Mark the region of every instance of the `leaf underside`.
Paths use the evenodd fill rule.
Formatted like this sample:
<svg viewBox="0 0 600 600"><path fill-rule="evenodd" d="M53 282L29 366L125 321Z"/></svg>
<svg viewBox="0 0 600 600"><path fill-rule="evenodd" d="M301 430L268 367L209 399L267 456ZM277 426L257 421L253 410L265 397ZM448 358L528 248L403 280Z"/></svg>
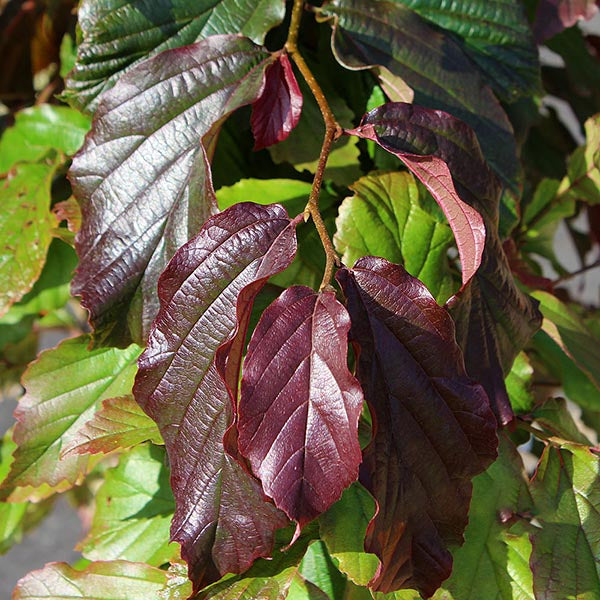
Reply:
<svg viewBox="0 0 600 600"><path fill-rule="evenodd" d="M237 381L246 327L254 298L268 277L284 269L292 261L296 246L294 229L283 208L277 205L263 206L243 202L209 219L197 236L177 252L159 281L160 311L152 330L146 350L140 359L134 394L141 406L157 423L165 442L171 468L171 481L176 503L170 538L182 544L182 556L188 564L190 577L196 590L230 572L239 573L248 568L256 557L270 555L274 531L288 523L283 514L265 500L260 486L224 448L224 438L233 422L233 397L238 388L224 382Z"/></svg>
<svg viewBox="0 0 600 600"><path fill-rule="evenodd" d="M357 374L374 421L373 440L364 452L359 479L377 500L379 510L368 527L365 550L379 556L381 566L370 585L373 589L388 592L402 588L415 588L430 596L450 574L452 561L446 545L461 543L471 495L471 479L493 461L496 455L495 421L483 388L466 376L461 353L454 339L454 326L447 312L437 305L425 287L401 267L379 258L367 257L359 260L353 269L341 269L337 276L347 298L352 322L350 338L359 348Z"/></svg>

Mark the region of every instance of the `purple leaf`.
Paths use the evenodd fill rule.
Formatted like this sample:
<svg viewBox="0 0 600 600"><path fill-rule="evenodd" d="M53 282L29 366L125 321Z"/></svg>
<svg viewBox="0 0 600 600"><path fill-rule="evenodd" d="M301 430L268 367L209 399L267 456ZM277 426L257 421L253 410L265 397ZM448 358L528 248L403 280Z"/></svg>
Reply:
<svg viewBox="0 0 600 600"><path fill-rule="evenodd" d="M172 472L171 481L176 503L170 538L182 544L182 557L186 560L195 589L214 581L227 572L243 572L257 557L269 555L272 549L274 531L288 523L283 514L265 500L259 484L224 448L224 436L234 421L233 408L228 389L218 371L215 358L218 349L245 330L244 322L238 322L252 304L253 297L270 276L286 268L292 260L296 249L295 226L280 205L238 204L208 220L197 236L177 252L159 281L160 311L152 327L147 349L140 358L134 394L143 409L157 422L166 445ZM239 346L228 344L231 357ZM227 367L229 357L225 354L219 358Z"/></svg>
<svg viewBox="0 0 600 600"><path fill-rule="evenodd" d="M377 554L382 564L369 586L383 592L414 587L429 597L450 574L452 561L446 545L462 543L471 494L471 478L485 469L496 457L496 423L483 388L466 376L461 352L454 339L454 325L446 310L438 306L424 285L399 266L380 258L368 257L359 260L353 269L341 268L337 277L347 297L352 323L349 339L359 347L357 374L373 417L374 436L365 453L359 479L377 500L378 510L367 531L365 550Z"/></svg>
<svg viewBox="0 0 600 600"><path fill-rule="evenodd" d="M348 313L331 292L317 293L308 287L296 286L287 290L265 310L253 334L244 364L239 411L239 445L241 453L248 458L254 473L261 479L265 493L274 499L276 505L302 526L323 512L340 497L344 489L357 478L361 455L358 439L358 421L362 406L362 394L360 386L347 367L347 335L351 325Z"/></svg>
<svg viewBox="0 0 600 600"><path fill-rule="evenodd" d="M282 141L286 139L299 121L302 109L303 98L287 54L283 53L266 71L265 84L262 93L252 105L251 126L255 141L254 150L256 151Z"/></svg>
<svg viewBox="0 0 600 600"><path fill-rule="evenodd" d="M73 293L81 295L83 305L89 310L97 341L121 345L130 338L145 341L151 323L157 312L156 285L159 276L177 249L196 234L202 224L216 209L207 156L203 145L215 140L219 122L237 108L252 103L258 96L263 85L264 71L274 58L264 49L242 36L213 36L193 46L169 50L134 67L102 98L91 130L82 149L74 159L70 172L74 193L82 205L83 225L75 241L80 263L72 287Z"/></svg>
<svg viewBox="0 0 600 600"><path fill-rule="evenodd" d="M485 242L485 227L481 215L473 208L462 201L454 186L452 176L444 160L431 154L424 156L414 152L400 150L386 143L384 138L392 136L396 139L400 133L399 128L402 127L402 134L407 137L414 133L409 126L414 124L413 130L418 130L421 120L430 121L439 118L453 118L445 113L425 109L411 104L401 103L392 103L375 109L363 117L359 127L346 133L372 140L399 158L416 177L425 185L442 209L453 231L461 260L463 286L469 282L479 267Z"/></svg>
<svg viewBox="0 0 600 600"><path fill-rule="evenodd" d="M567 28L571 27L576 24L579 20L589 20L597 14L600 3L595 0L540 0L537 9L533 29L536 40L540 44Z"/></svg>
<svg viewBox="0 0 600 600"><path fill-rule="evenodd" d="M499 424L506 425L514 417L503 380L510 370L514 358L540 325L541 319L536 302L521 292L515 285L498 233L499 209L501 187L495 175L486 163L473 130L466 124L446 113L403 103L389 103L373 110L365 116L358 130L371 125L369 132L383 148L399 156L403 155L436 157L444 161L450 171L455 189L462 201L479 212L485 225L486 237L480 266L470 284L449 301L456 324L457 340L464 353L467 373L485 387Z"/></svg>

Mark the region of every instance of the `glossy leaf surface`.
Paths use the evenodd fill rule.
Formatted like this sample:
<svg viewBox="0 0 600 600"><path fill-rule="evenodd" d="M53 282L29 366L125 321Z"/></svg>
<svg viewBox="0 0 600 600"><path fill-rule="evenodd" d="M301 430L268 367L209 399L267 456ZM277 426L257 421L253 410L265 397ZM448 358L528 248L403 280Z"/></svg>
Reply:
<svg viewBox="0 0 600 600"><path fill-rule="evenodd" d="M28 108L16 113L15 124L4 132L0 138L0 174L8 171L14 164L24 161L33 162L39 160L51 149L59 149L67 155L73 155L79 149L90 126L90 119L77 111L63 106L54 106L46 104Z"/></svg>
<svg viewBox="0 0 600 600"><path fill-rule="evenodd" d="M536 597L554 600L569 598L594 598L600 594L600 567L597 560L600 550L600 485L600 462L598 456L585 446L565 444L560 447L546 446L533 478L531 490L538 513L537 518L542 528L531 536L533 548L530 565L533 572L533 584Z"/></svg>
<svg viewBox="0 0 600 600"><path fill-rule="evenodd" d="M439 303L443 303L451 296L455 289L447 258L447 252L453 241L453 235L445 220L433 202L421 192L410 174L403 172L389 172L366 175L350 186L354 195L345 199L339 209L334 242L344 264L351 267L358 258L368 255L379 256L395 263L402 264L410 274L419 279L426 285Z"/></svg>
<svg viewBox="0 0 600 600"><path fill-rule="evenodd" d="M20 299L31 289L41 272L51 240L51 230L56 224L56 219L50 211L50 188L57 165L50 160L45 163L21 165L0 180L0 203L3 208L0 219L0 316L4 315L12 304Z"/></svg>
<svg viewBox="0 0 600 600"><path fill-rule="evenodd" d="M166 583L166 572L148 565L123 561L100 561L89 564L83 571L76 570L64 563L49 563L42 569L33 571L20 580L12 596L12 600L55 600L62 598L89 600L147 600L156 596Z"/></svg>
<svg viewBox="0 0 600 600"><path fill-rule="evenodd" d="M280 0L202 0L191 3L186 0L162 0L148 4L127 2L123 0L85 0L78 9L78 23L81 30L82 41L78 46L77 61L67 80L66 98L74 105L92 112L99 103L97 96L113 86L123 73L148 58L163 51L193 44L209 36L221 34L241 34L247 36L257 43L262 43L267 32L282 20L284 15L284 3Z"/></svg>
<svg viewBox="0 0 600 600"><path fill-rule="evenodd" d="M71 289L82 296L82 304L88 308L97 339L123 344L130 332L136 339L145 339L158 309L155 290L158 277L177 248L196 234L202 223L217 209L202 141L209 132L216 135L215 124L235 109L256 100L262 86L264 70L272 60L267 52L246 38L235 36L216 36L192 46L168 51L132 69L104 96L85 144L74 160L70 172L74 193L82 205L83 223L75 242L81 262ZM128 310L132 300L136 306L128 321Z"/></svg>
<svg viewBox="0 0 600 600"><path fill-rule="evenodd" d="M17 444L10 473L2 485L2 494L13 500L42 498L54 492L68 489L81 480L88 467L88 456L72 456L60 458L62 449L69 444L74 435L93 414L103 399L130 393L136 369L135 362L142 349L134 345L124 350L111 348L88 351L89 337L83 336L63 341L58 347L43 352L35 362L31 364L23 379L26 394L20 401L15 413L17 421L14 432L14 439Z"/></svg>
<svg viewBox="0 0 600 600"><path fill-rule="evenodd" d="M163 443L155 422L146 415L131 395L105 399L98 411L74 434L73 438L62 452L62 456L89 454L108 453L118 449L128 448L149 440L156 444Z"/></svg>
<svg viewBox="0 0 600 600"><path fill-rule="evenodd" d="M83 556L91 560L114 560L119 559L150 564L158 567L169 561L174 556L178 549L176 544L168 542L170 524L174 509L174 500L169 484L169 472L166 465L164 449L150 444L143 444L121 455L117 466L107 471L103 483L95 494L96 507L90 530L79 546Z"/></svg>
<svg viewBox="0 0 600 600"><path fill-rule="evenodd" d="M394 75L400 77L415 91L414 103L432 109L441 109L466 122L475 130L487 159L506 184L512 187L516 185L517 169L516 150L512 127L491 89L452 37L439 29L434 29L418 15L398 2L362 0L333 0L323 8L324 14L335 17L332 45L335 54L340 63L350 69L360 69L376 66L383 66Z"/></svg>
<svg viewBox="0 0 600 600"><path fill-rule="evenodd" d="M248 568L256 557L271 554L274 530L287 523L283 515L264 499L260 486L224 448L224 437L233 420L231 394L238 387L228 389L215 364L217 350L227 342L228 352L220 355L227 381L237 379L243 339L253 299L268 277L289 265L295 252L295 234L285 211L278 205L262 206L246 203L236 205L210 219L197 236L179 250L160 279L159 290L161 309L153 327L148 346L139 362L139 371L134 390L135 399L157 423L165 441L172 473L171 482L177 504L170 537L182 544L182 556L186 561L196 589L214 581L227 572L240 572Z"/></svg>
<svg viewBox="0 0 600 600"><path fill-rule="evenodd" d="M285 140L297 124L300 118L302 108L303 98L287 54L282 53L274 63L267 68L265 75L265 84L261 94L252 105L251 127L255 140L254 150L259 150Z"/></svg>
<svg viewBox="0 0 600 600"><path fill-rule="evenodd" d="M475 62L490 84L505 100L513 101L521 94L533 94L539 91L540 83L539 65L536 46L522 4L519 0L502 0L493 3L486 0L461 0L457 2L445 3L438 0L393 0L409 7L428 21L456 35L460 41L461 48Z"/></svg>
<svg viewBox="0 0 600 600"><path fill-rule="evenodd" d="M361 455L358 439L358 420L362 407L362 395L359 384L347 369L347 336L350 326L348 313L331 292L316 293L308 287L295 286L287 290L266 309L253 333L244 363L238 421L240 451L249 461L255 475L261 480L264 491L292 519L302 526L326 510L357 477Z"/></svg>
<svg viewBox="0 0 600 600"><path fill-rule="evenodd" d="M483 388L466 376L461 352L454 340L454 326L447 312L437 305L425 287L402 268L379 258L368 257L360 260L352 270L341 269L337 276L347 298L352 324L350 339L360 347L357 371L374 422L374 438L364 453L360 479L377 501L379 510L368 529L365 550L377 554L383 564L370 584L374 589L385 592L414 587L430 596L450 574L452 561L446 545L461 543L471 494L471 478L483 470L496 456L495 421Z"/></svg>
<svg viewBox="0 0 600 600"><path fill-rule="evenodd" d="M486 231L482 217L477 211L462 200L454 185L452 175L445 160L436 152L443 138L436 133L441 123L446 129L460 128L462 124L447 114L440 111L433 111L405 103L390 103L372 110L364 116L358 128L349 132L374 141L399 158L418 179L425 185L444 212L454 234L461 259L463 285L469 282L479 267L486 237ZM412 139L417 138L416 144Z"/></svg>

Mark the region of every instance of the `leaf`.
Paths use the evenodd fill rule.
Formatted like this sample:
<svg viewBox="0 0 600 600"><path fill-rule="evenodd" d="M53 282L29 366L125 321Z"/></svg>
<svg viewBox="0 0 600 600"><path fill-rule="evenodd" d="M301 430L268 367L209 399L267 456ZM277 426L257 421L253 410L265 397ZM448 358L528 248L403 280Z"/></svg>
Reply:
<svg viewBox="0 0 600 600"><path fill-rule="evenodd" d="M0 139L0 173L5 173L14 165L22 161L35 162L42 159L49 150L56 149L69 156L73 155L79 149L90 126L90 118L68 107L42 104L18 112L15 117L15 124L5 130Z"/></svg>
<svg viewBox="0 0 600 600"><path fill-rule="evenodd" d="M536 424L553 436L576 443L584 445L590 445L590 441L581 431L575 422L565 400L561 398L548 398L542 405L535 408L532 415L535 420Z"/></svg>
<svg viewBox="0 0 600 600"><path fill-rule="evenodd" d="M446 545L461 543L471 494L471 478L486 468L496 456L495 421L483 388L466 376L461 352L454 339L454 326L447 312L437 305L425 287L399 266L380 258L366 257L358 261L353 269L340 269L337 276L347 298L352 324L350 340L359 347L357 373L374 422L374 437L365 452L359 480L373 494L379 510L368 527L365 551L377 554L382 564L369 586L375 590L385 592L414 587L429 597L450 574L452 561Z"/></svg>
<svg viewBox="0 0 600 600"><path fill-rule="evenodd" d="M565 29L573 26L580 20L589 20L597 13L598 9L596 0L540 0L537 9L533 29L537 42L541 43L559 33Z"/></svg>
<svg viewBox="0 0 600 600"><path fill-rule="evenodd" d="M302 109L303 98L287 54L282 53L274 63L267 68L265 75L265 84L260 96L252 104L251 126L255 141L254 150L256 151L282 141L286 139L299 121Z"/></svg>
<svg viewBox="0 0 600 600"><path fill-rule="evenodd" d="M563 600L567 598L593 598L600 595L600 566L597 559L600 553L600 538L598 534L600 527L600 473L598 456L592 453L589 448L566 442L559 447L547 446L542 455L531 484L531 491L538 513L536 517L542 527L531 535L532 547L531 565L535 597L547 600Z"/></svg>
<svg viewBox="0 0 600 600"><path fill-rule="evenodd" d="M176 561L171 563L167 572L167 582L164 589L159 594L160 600L187 600L192 594L192 585L187 576L187 565L183 562Z"/></svg>
<svg viewBox="0 0 600 600"><path fill-rule="evenodd" d="M428 198L421 194L412 176L404 171L403 172L373 173L363 177L349 187L355 194L342 202L336 222L337 230L334 236L334 243L345 265L352 266L358 258L368 255L379 256L404 266L409 273L423 282L440 303L446 301L455 289L448 264L447 253L453 239L452 233L444 219L434 208Z"/></svg>
<svg viewBox="0 0 600 600"><path fill-rule="evenodd" d="M526 353L520 352L515 359L511 369L505 380L507 392L509 397L512 408L515 413L529 413L533 407L535 400L531 388L532 382L532 378L534 371L532 366Z"/></svg>
<svg viewBox="0 0 600 600"><path fill-rule="evenodd" d="M576 149L569 159L567 165L567 175L563 179L557 192L558 196L573 200L581 200L591 204L600 204L600 113L590 118L585 122L586 145Z"/></svg>
<svg viewBox="0 0 600 600"><path fill-rule="evenodd" d="M394 75L403 79L415 92L414 103L432 109L440 109L469 124L476 133L486 158L507 186L516 190L518 169L514 136L511 124L491 89L452 37L441 30L432 27L417 14L397 2L361 0L332 0L319 12L333 19L332 48L339 63L350 69L362 69L378 66L384 67Z"/></svg>
<svg viewBox="0 0 600 600"><path fill-rule="evenodd" d="M216 193L219 206L221 210L240 202L250 199L259 204L281 203L290 215L298 215L304 211L312 187L310 183L293 179L242 179L232 186L220 188ZM301 222L297 227L298 251L291 266L283 272L271 277L270 282L285 288L293 285L300 284L315 288L321 283L325 260L325 255L315 227L312 223ZM319 207L330 237L335 230L335 217L337 213L336 198L328 193L326 189L321 189Z"/></svg>
<svg viewBox="0 0 600 600"><path fill-rule="evenodd" d="M428 21L455 35L454 39L458 41L461 48L478 67L485 76L489 84L507 101L514 101L519 95L533 95L540 92L540 78L538 54L534 39L522 5L518 0L504 0L499 6L482 0L470 0L466 2L442 3L437 0L393 0L410 8Z"/></svg>
<svg viewBox="0 0 600 600"><path fill-rule="evenodd" d="M327 547L329 554L340 570L347 575L350 580L360 585L367 585L376 573L379 563L377 556L364 552L364 543L367 527L375 514L376 506L374 501L367 491L359 484L355 483L345 490L340 500L321 516L319 520L321 538Z"/></svg>
<svg viewBox="0 0 600 600"><path fill-rule="evenodd" d="M61 456L108 453L118 449L129 448L148 440L156 444L162 444L163 442L155 422L146 415L131 395L114 398L109 398L103 401L100 409L76 432L68 445L63 449Z"/></svg>
<svg viewBox="0 0 600 600"><path fill-rule="evenodd" d="M515 446L505 435L500 435L499 457L488 469L473 480L473 496L469 513L469 523L465 531L465 544L453 552L454 564L452 575L444 585L444 591L439 592L433 598L446 599L480 598L503 600L533 600L532 577L528 564L531 547L528 537L528 529L524 524L523 515L532 508L532 501L528 488L528 479L525 473L523 463ZM525 552L524 556L520 554L522 548Z"/></svg>
<svg viewBox="0 0 600 600"><path fill-rule="evenodd" d="M29 291L41 273L51 239L51 230L56 224L56 220L50 211L50 188L57 165L49 159L46 163L19 165L4 178L0 178L0 202L3 208L0 217L0 282L0 317L6 313L11 305L22 298L25 293Z"/></svg>
<svg viewBox="0 0 600 600"><path fill-rule="evenodd" d="M479 267L486 237L486 230L482 217L475 209L464 202L455 188L451 173L446 162L434 154L443 137L436 134L436 127L441 126L448 129L459 129L462 125L449 115L438 111L431 111L411 104L401 103L390 103L372 110L364 116L358 128L347 132L374 141L399 158L408 168L425 186L442 209L454 234L462 264L462 281L464 286L469 282ZM429 151L424 155L418 151L425 146ZM411 141L413 137L420 137L417 143Z"/></svg>
<svg viewBox="0 0 600 600"><path fill-rule="evenodd" d="M331 559L323 542L318 540L309 546L300 566L300 572L305 579L315 585L321 592L324 597L329 599L342 598L344 593L346 584L345 579L336 568Z"/></svg>
<svg viewBox="0 0 600 600"><path fill-rule="evenodd" d="M296 574L292 581L285 600L330 600L330 596L328 595L313 583L300 575Z"/></svg>
<svg viewBox="0 0 600 600"><path fill-rule="evenodd" d="M584 373L588 376L598 389L600 389L600 341L578 316L556 297L546 292L538 291L532 294L540 303L540 308L545 319L543 328Z"/></svg>
<svg viewBox="0 0 600 600"><path fill-rule="evenodd" d="M165 441L172 473L171 482L176 502L176 508L170 539L180 542L195 590L218 579L226 572L240 572L248 568L256 557L270 555L274 530L287 524L282 514L264 500L260 486L224 448L224 435L233 422L233 405L229 393L237 387L238 368L248 319L253 299L269 276L284 269L291 262L296 246L293 226L283 209L278 205L262 206L247 203L235 205L208 220L198 235L178 251L159 281L160 312L154 324L147 348L141 358L133 395L148 415L156 421ZM221 350L220 365L229 385L228 389L215 364L217 350L226 343L227 351Z"/></svg>
<svg viewBox="0 0 600 600"><path fill-rule="evenodd" d="M260 93L265 69L273 60L263 48L240 36L214 36L195 45L164 52L129 71L112 90L104 95L84 146L74 159L70 174L74 193L82 205L83 223L75 243L81 263L72 284L72 293L82 296L82 304L89 310L97 341L121 345L131 337L144 340L158 309L155 290L158 277L175 251L198 231L202 224L216 209L203 140L216 134L217 123L239 107L253 102ZM135 308L127 315L133 300Z"/></svg>
<svg viewBox="0 0 600 600"><path fill-rule="evenodd" d="M87 456L60 457L62 448L68 446L72 438L85 422L89 420L103 399L130 393L136 368L135 361L142 350L134 345L124 350L111 348L88 351L89 336L82 336L65 340L57 347L43 352L30 366L22 380L27 393L21 399L15 413L17 421L14 432L14 439L18 446L14 453L14 461L8 476L0 488L0 495L13 501L41 499L55 492L66 490L81 481L88 468L89 460Z"/></svg>
<svg viewBox="0 0 600 600"><path fill-rule="evenodd" d="M285 291L263 314L251 338L244 363L238 421L240 452L248 459L254 473L261 481L263 489L285 513L301 527L329 508L341 495L344 489L357 478L361 455L358 439L358 421L362 407L362 395L359 384L347 369L347 336L350 325L349 315L332 292L315 293L311 288L296 286Z"/></svg>
<svg viewBox="0 0 600 600"><path fill-rule="evenodd" d="M81 31L81 41L78 47L77 62L67 81L66 99L75 106L93 113L98 106L100 94L112 87L121 76L149 57L167 50L185 46L217 34L241 34L247 36L257 43L262 43L267 32L282 21L285 13L284 3L280 0L259 0L255 2L244 0L202 0L192 3L185 0L162 0L148 5L117 0L85 0L78 9L78 24Z"/></svg>
<svg viewBox="0 0 600 600"><path fill-rule="evenodd" d="M70 298L69 285L72 273L77 263L76 255L72 248L60 240L52 240L48 249L46 260L39 277L29 292L22 297L17 303L13 304L9 311L0 319L0 323L8 325L15 324L28 315L44 316L56 309L62 308Z"/></svg>
<svg viewBox="0 0 600 600"><path fill-rule="evenodd" d="M33 571L20 580L13 593L12 600L57 600L57 598L91 600L147 600L156 596L166 583L166 572L148 565L123 561L92 562L82 571L75 570L65 563L49 563L42 569Z"/></svg>
<svg viewBox="0 0 600 600"><path fill-rule="evenodd" d="M169 484L169 471L166 466L164 449L144 443L121 455L118 466L107 471L103 483L95 494L96 508L90 530L85 538L78 546L84 557L93 560L112 560L121 559L136 562L142 562L158 567L169 561L178 550L176 544L168 543L169 529L174 509L174 500Z"/></svg>

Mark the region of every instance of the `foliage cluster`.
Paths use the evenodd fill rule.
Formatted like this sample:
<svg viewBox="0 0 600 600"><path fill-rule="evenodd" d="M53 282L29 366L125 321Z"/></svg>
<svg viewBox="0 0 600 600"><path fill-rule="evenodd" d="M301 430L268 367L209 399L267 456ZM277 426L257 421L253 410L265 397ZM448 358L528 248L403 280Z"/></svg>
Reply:
<svg viewBox="0 0 600 600"><path fill-rule="evenodd" d="M91 521L76 564L52 563L23 577L13 592L13 600L64 598L100 599L335 600L600 599L600 318L596 306L584 306L564 283L586 271L600 244L600 43L577 26L597 10L591 0L329 0L322 2L271 0L160 0L155 2L100 0L9 1L0 8L3 61L0 95L6 109L0 140L0 379L5 391L23 388L15 419L0 444L0 551L5 552L49 512L57 495L66 494ZM553 239L559 227L572 239L582 267L570 272L555 253ZM576 119L570 131L544 99L549 93L564 101ZM36 354L47 329L69 333L59 345ZM539 66L538 50L553 51L557 66ZM517 447L526 443L535 467L527 471Z"/></svg>

